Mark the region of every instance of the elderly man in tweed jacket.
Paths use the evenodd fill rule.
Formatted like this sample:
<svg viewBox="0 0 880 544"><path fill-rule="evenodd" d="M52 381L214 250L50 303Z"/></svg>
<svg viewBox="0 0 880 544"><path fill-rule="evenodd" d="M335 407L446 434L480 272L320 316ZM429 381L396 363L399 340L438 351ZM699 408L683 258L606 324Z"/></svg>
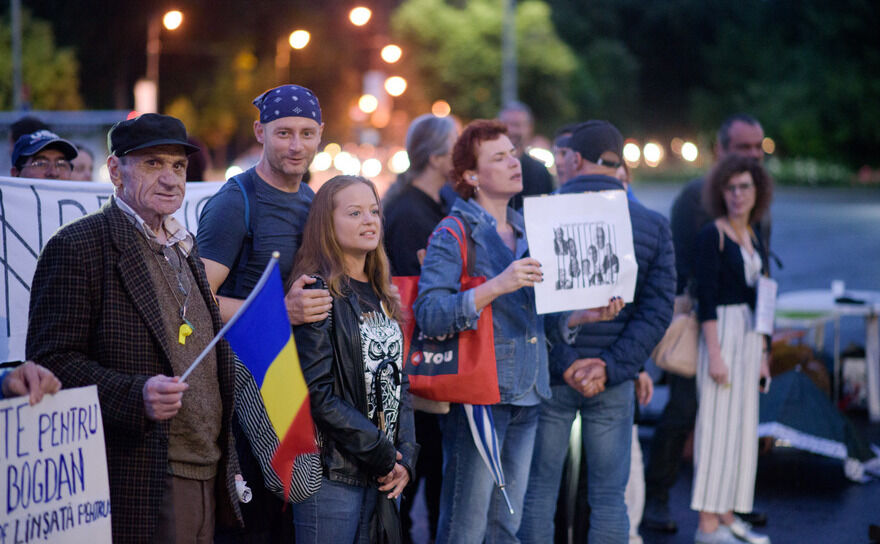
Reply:
<svg viewBox="0 0 880 544"><path fill-rule="evenodd" d="M238 467L230 426L233 405L234 369L232 354L226 342L221 342L183 384L179 377L220 328L221 320L191 235L171 216L182 204L188 154L198 149L186 143L186 130L179 120L164 115L147 114L116 124L107 136L111 154L107 165L117 193L100 210L61 228L47 243L40 256L32 285L26 355L54 371L66 388L97 384L105 428L114 542L212 542L215 522L241 523L234 482Z"/></svg>

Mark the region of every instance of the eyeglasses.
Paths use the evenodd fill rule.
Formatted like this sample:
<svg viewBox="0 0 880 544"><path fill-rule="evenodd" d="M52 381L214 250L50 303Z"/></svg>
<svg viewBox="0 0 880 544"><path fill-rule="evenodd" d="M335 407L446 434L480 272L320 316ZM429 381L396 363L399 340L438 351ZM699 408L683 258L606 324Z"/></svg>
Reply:
<svg viewBox="0 0 880 544"><path fill-rule="evenodd" d="M73 167L71 162L65 159L56 159L54 162L48 159L43 158L39 158L29 162L24 165L24 168L32 168L38 170L47 171L52 164L56 170L67 171L71 171Z"/></svg>
<svg viewBox="0 0 880 544"><path fill-rule="evenodd" d="M751 182L743 182L745 183L734 184L730 184L725 187L724 191L731 194L735 194L739 192L745 192L753 189L755 185Z"/></svg>

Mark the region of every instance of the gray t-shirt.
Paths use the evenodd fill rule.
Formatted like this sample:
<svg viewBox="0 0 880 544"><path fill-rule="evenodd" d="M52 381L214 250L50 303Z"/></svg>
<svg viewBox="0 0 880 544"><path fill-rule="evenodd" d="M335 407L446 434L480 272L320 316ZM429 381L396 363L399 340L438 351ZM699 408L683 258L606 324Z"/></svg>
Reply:
<svg viewBox="0 0 880 544"><path fill-rule="evenodd" d="M282 191L268 184L252 168L238 176L251 176L255 190L256 206L251 206L250 226L253 233L253 240L245 269L239 270L239 260L247 242L247 227L245 221L245 202L239 185L232 178L207 202L200 215L197 237L198 248L201 256L230 268L230 274L218 291L219 295L245 299L259 279L274 250L280 252L279 266L282 278L286 281L291 272L295 255L301 243L303 230L315 192L303 182L296 193Z"/></svg>

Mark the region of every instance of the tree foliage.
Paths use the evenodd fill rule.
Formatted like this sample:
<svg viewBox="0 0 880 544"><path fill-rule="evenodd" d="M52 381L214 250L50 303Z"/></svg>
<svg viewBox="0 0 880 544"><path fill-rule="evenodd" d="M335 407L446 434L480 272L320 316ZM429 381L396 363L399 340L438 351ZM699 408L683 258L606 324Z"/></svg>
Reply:
<svg viewBox="0 0 880 544"><path fill-rule="evenodd" d="M410 66L417 72L422 91L428 100L444 99L453 105L453 112L465 118L494 117L500 106L502 19L503 14L498 0L471 0L458 7L441 0L405 0L392 16L392 33L404 46ZM575 104L570 94L578 64L570 48L560 40L551 21L549 5L535 0L518 2L516 10L516 24L519 96L532 106L538 119L560 120L568 118L575 113Z"/></svg>
<svg viewBox="0 0 880 544"><path fill-rule="evenodd" d="M26 102L34 109L51 110L73 110L82 108L83 102L78 92L79 74L79 64L72 48L56 48L51 23L32 17L27 10L22 11L22 76ZM10 22L8 18L2 18L0 22L0 108L9 109L13 108L13 63L11 46L12 38Z"/></svg>

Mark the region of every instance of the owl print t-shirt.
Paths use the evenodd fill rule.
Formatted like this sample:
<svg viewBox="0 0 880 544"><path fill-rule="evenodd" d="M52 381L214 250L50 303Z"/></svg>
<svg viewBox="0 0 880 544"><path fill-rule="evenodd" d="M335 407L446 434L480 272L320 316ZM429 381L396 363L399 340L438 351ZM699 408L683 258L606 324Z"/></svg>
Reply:
<svg viewBox="0 0 880 544"><path fill-rule="evenodd" d="M395 443L400 400L400 385L403 374L402 363L403 339L401 331L396 321L386 315L382 309L378 295L373 290L370 284L350 279L351 286L358 299L361 310L359 327L360 331L368 409L368 417L379 425L379 416L377 409L380 401L385 424L386 433ZM381 392L381 399L377 394L377 390Z"/></svg>

